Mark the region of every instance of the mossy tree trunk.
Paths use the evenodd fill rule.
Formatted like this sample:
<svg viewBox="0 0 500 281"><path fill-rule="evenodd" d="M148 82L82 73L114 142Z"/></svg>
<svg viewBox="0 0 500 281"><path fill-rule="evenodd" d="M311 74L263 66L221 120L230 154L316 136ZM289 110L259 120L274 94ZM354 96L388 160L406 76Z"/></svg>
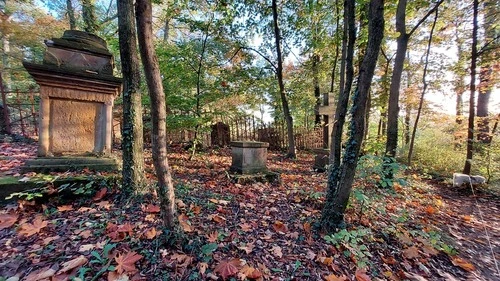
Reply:
<svg viewBox="0 0 500 281"><path fill-rule="evenodd" d="M369 5L368 22L368 41L365 54L359 72L358 84L353 96L353 105L350 111L352 117L350 125L350 134L342 160L341 165L338 170L338 181L332 188L328 188L325 204L322 212L321 225L323 230L330 233L333 232L344 224L344 215L352 188L355 172L365 128L365 118L369 92L384 32L384 0L371 0ZM329 181L328 186L332 185Z"/></svg>
<svg viewBox="0 0 500 281"><path fill-rule="evenodd" d="M140 68L137 45L137 40L133 0L118 0L117 5L118 13L120 54L123 78L124 82L123 87L123 116L122 135L123 167L122 171L123 181L122 186L125 191L133 191L140 192L145 187L144 180L143 138L142 104L141 101L142 97L140 89Z"/></svg>
<svg viewBox="0 0 500 281"><path fill-rule="evenodd" d="M152 153L157 179L158 177L158 195L160 199L160 206L164 227L172 232L175 229L177 224L175 213L175 196L173 183L167 157L167 142L166 119L166 104L157 56L156 55L153 42L152 19L152 7L151 0L137 0L136 5L136 14L139 44L140 52L151 102L152 131L151 135L152 141Z"/></svg>
<svg viewBox="0 0 500 281"><path fill-rule="evenodd" d="M97 21L95 9L95 0L82 0L82 15L84 22L84 30L87 32L95 34L98 30L98 26Z"/></svg>

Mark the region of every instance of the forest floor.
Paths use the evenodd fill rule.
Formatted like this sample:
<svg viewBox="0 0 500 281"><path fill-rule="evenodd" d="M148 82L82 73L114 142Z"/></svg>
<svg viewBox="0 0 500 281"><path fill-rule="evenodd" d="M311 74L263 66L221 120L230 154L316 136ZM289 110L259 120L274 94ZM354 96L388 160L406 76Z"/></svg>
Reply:
<svg viewBox="0 0 500 281"><path fill-rule="evenodd" d="M296 160L285 159L281 154L269 153L268 168L281 174L281 183L234 184L226 174L231 162L230 149L205 151L189 161L189 153L181 148L172 148L168 154L176 188L177 206L181 230L174 233L162 233L159 209L155 195L124 197L114 180L96 180L75 190L83 195L52 195L34 201L11 201L0 208L0 280L68 280L72 276L79 280L390 280L499 280L500 234L499 193L482 186L474 190L452 188L450 184L431 180L410 171L405 174L406 185L395 184L392 189L376 188L377 175L367 175L363 178L357 178L346 216L348 228L333 235L325 235L316 229L324 199L325 175L312 171L313 155L301 152ZM35 156L36 144L16 143L0 143L0 177L37 178L36 174L19 175L19 168L25 160ZM146 162L146 175L150 181L154 180L152 163L149 157ZM80 174L91 177L97 174L88 171L51 175L63 177ZM180 243L166 244L167 236L171 242L176 238Z"/></svg>

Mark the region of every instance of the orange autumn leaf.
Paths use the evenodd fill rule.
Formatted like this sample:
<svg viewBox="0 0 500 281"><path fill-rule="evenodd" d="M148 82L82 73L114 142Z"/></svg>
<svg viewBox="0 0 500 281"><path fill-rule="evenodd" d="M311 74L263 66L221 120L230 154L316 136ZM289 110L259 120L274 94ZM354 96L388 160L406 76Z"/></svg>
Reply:
<svg viewBox="0 0 500 281"><path fill-rule="evenodd" d="M155 238L157 234L156 228L154 227L151 228L147 230L146 230L144 234L147 239L151 240Z"/></svg>
<svg viewBox="0 0 500 281"><path fill-rule="evenodd" d="M73 210L73 209L72 205L61 205L63 206L58 206L57 208L59 212L69 211Z"/></svg>
<svg viewBox="0 0 500 281"><path fill-rule="evenodd" d="M193 214L197 215L201 213L201 206L199 206L191 204L190 206L190 210L194 213Z"/></svg>
<svg viewBox="0 0 500 281"><path fill-rule="evenodd" d="M303 225L304 231L309 234L311 233L311 224L309 222L305 222Z"/></svg>
<svg viewBox="0 0 500 281"><path fill-rule="evenodd" d="M238 266L239 268L241 263L239 259L234 259L230 261L224 261L218 264L215 269L214 272L220 274L223 280L226 280L228 277L236 275L239 271Z"/></svg>
<svg viewBox="0 0 500 281"><path fill-rule="evenodd" d="M280 233L284 233L288 232L288 228L287 227L283 222L279 221L275 221L273 225L273 228L276 232Z"/></svg>
<svg viewBox="0 0 500 281"><path fill-rule="evenodd" d="M475 266L466 260L459 257L453 257L452 260L453 265L460 267L465 270L468 271L473 271L476 269Z"/></svg>
<svg viewBox="0 0 500 281"><path fill-rule="evenodd" d="M387 258L383 256L381 258L384 263L389 265L393 265L397 263L397 261L393 258L395 257L389 257Z"/></svg>
<svg viewBox="0 0 500 281"><path fill-rule="evenodd" d="M18 219L18 215L16 214L0 214L0 230L11 227Z"/></svg>
<svg viewBox="0 0 500 281"><path fill-rule="evenodd" d="M225 222L226 220L226 218L222 216L217 215L213 215L212 217L212 221L213 220L216 222L220 224Z"/></svg>
<svg viewBox="0 0 500 281"><path fill-rule="evenodd" d="M192 232L193 230L189 222L189 218L184 214L182 214L178 216L179 223L184 231L187 232Z"/></svg>
<svg viewBox="0 0 500 281"><path fill-rule="evenodd" d="M47 279L54 276L56 272L56 270L55 270L49 266L48 266L32 272L27 276L25 276L23 280L28 281L35 281Z"/></svg>
<svg viewBox="0 0 500 281"><path fill-rule="evenodd" d="M431 215L436 213L436 209L433 207L429 205L425 208L427 209L425 210L427 214Z"/></svg>
<svg viewBox="0 0 500 281"><path fill-rule="evenodd" d="M239 225L244 232L248 232L252 230L253 227L251 227L253 226L247 223L242 223Z"/></svg>
<svg viewBox="0 0 500 281"><path fill-rule="evenodd" d="M108 188L104 187L102 188L97 192L93 198L94 201L98 201L102 199L106 195L107 191L107 189Z"/></svg>
<svg viewBox="0 0 500 281"><path fill-rule="evenodd" d="M262 273L257 269L254 268L247 265L245 265L239 272L239 274L242 279L246 278L251 279L257 279L262 277Z"/></svg>
<svg viewBox="0 0 500 281"><path fill-rule="evenodd" d="M156 205L150 204L149 204L144 207L144 212L151 213L159 213L160 211L160 207Z"/></svg>
<svg viewBox="0 0 500 281"><path fill-rule="evenodd" d="M36 217L31 225L31 223L25 223L20 226L20 228L19 233L25 236L31 236L35 234L40 232L41 230L47 226L48 222L41 219L43 218L39 217Z"/></svg>
<svg viewBox="0 0 500 281"><path fill-rule="evenodd" d="M468 215L464 215L463 217L462 215L462 219L466 222L470 223L472 220L472 216Z"/></svg>
<svg viewBox="0 0 500 281"><path fill-rule="evenodd" d="M129 233L130 236L133 232L133 227L130 223L126 223L122 225L118 225L117 229L115 230L118 232L125 233Z"/></svg>
<svg viewBox="0 0 500 281"><path fill-rule="evenodd" d="M346 276L342 275L344 276L339 276L332 274L330 275L328 275L323 277L325 281L346 281L348 280Z"/></svg>
<svg viewBox="0 0 500 281"><path fill-rule="evenodd" d="M371 279L366 273L364 270L356 270L355 275L357 281L371 281Z"/></svg>
<svg viewBox="0 0 500 281"><path fill-rule="evenodd" d="M143 258L143 256L136 253L136 252L130 251L132 252L128 252L125 254L120 254L116 257L115 258L116 263L117 261L116 272L120 274L124 272L134 272L137 270L135 266L135 262L136 262Z"/></svg>
<svg viewBox="0 0 500 281"><path fill-rule="evenodd" d="M218 234L219 235L217 231L213 231L215 232L211 232L207 237L208 242L213 243L217 242L218 238Z"/></svg>

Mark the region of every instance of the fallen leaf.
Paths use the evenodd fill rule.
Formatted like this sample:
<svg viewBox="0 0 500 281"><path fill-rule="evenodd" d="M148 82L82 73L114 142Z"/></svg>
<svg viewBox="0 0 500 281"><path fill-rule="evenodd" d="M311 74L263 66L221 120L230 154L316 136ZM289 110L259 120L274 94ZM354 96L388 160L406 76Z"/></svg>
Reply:
<svg viewBox="0 0 500 281"><path fill-rule="evenodd" d="M324 277L325 281L346 281L348 280L346 276L342 275L344 276L339 276L332 274L331 275L325 276Z"/></svg>
<svg viewBox="0 0 500 281"><path fill-rule="evenodd" d="M414 246L407 248L403 250L403 254L407 259L411 259L420 257L420 255L417 248Z"/></svg>
<svg viewBox="0 0 500 281"><path fill-rule="evenodd" d="M189 218L184 214L182 214L178 216L179 223L184 231L187 232L192 232L193 230L189 222Z"/></svg>
<svg viewBox="0 0 500 281"><path fill-rule="evenodd" d="M62 267L58 272L58 274L66 272L73 269L81 266L87 263L88 261L86 257L82 255L80 255L80 256L69 261L65 262L61 265Z"/></svg>
<svg viewBox="0 0 500 281"><path fill-rule="evenodd" d="M175 202L177 206L177 207L181 209L186 207L186 205L182 200L178 199L176 199Z"/></svg>
<svg viewBox="0 0 500 281"><path fill-rule="evenodd" d="M397 263L398 262L394 259L395 258L391 256L387 258L383 256L381 256L382 261L386 264L391 265L393 265Z"/></svg>
<svg viewBox="0 0 500 281"><path fill-rule="evenodd" d="M286 225L280 221L275 221L273 225L273 228L276 232L280 233L284 233L283 234L289 231L288 230L288 229Z"/></svg>
<svg viewBox="0 0 500 281"><path fill-rule="evenodd" d="M60 236L59 235L55 235L57 236L48 237L44 239L43 240L44 245L48 245L51 242L60 238Z"/></svg>
<svg viewBox="0 0 500 281"><path fill-rule="evenodd" d="M15 224L15 223L18 219L18 215L16 214L0 214L0 230L11 227L11 226Z"/></svg>
<svg viewBox="0 0 500 281"><path fill-rule="evenodd" d="M43 218L40 217L36 217L31 225L31 223L25 223L20 226L20 228L19 233L25 236L30 236L40 232L40 231L48 225L48 222L41 219Z"/></svg>
<svg viewBox="0 0 500 281"><path fill-rule="evenodd" d="M244 250L246 254L250 254L253 250L255 246L254 247L254 243L246 243L245 246L242 246L238 247L239 249Z"/></svg>
<svg viewBox="0 0 500 281"><path fill-rule="evenodd" d="M143 256L138 254L134 251L130 251L125 254L120 254L114 258L117 263L116 270L116 272L120 274L124 272L134 272L137 270L135 266L135 262L136 262L143 258Z"/></svg>
<svg viewBox="0 0 500 281"><path fill-rule="evenodd" d="M106 195L107 191L107 189L108 188L104 187L102 188L97 192L93 198L94 201L98 201L102 199Z"/></svg>
<svg viewBox="0 0 500 281"><path fill-rule="evenodd" d="M193 257L189 256L185 254L180 254L176 253L172 255L171 260L176 260L177 262L177 267L188 267L193 261Z"/></svg>
<svg viewBox="0 0 500 281"><path fill-rule="evenodd" d="M147 230L146 230L144 234L147 239L151 240L155 238L157 234L156 228L154 227L151 228Z"/></svg>
<svg viewBox="0 0 500 281"><path fill-rule="evenodd" d="M218 215L213 215L212 217L212 221L213 220L216 222L220 224L225 222L226 220L227 219L222 216Z"/></svg>
<svg viewBox="0 0 500 281"><path fill-rule="evenodd" d="M366 273L364 270L356 270L355 275L357 281L371 281L371 279Z"/></svg>
<svg viewBox="0 0 500 281"><path fill-rule="evenodd" d="M453 265L458 266L467 271L472 271L476 270L475 266L466 260L459 257L453 257L452 260Z"/></svg>
<svg viewBox="0 0 500 281"><path fill-rule="evenodd" d="M248 232L252 230L253 229L252 225L251 225L247 223L242 223L239 225L244 232Z"/></svg>
<svg viewBox="0 0 500 281"><path fill-rule="evenodd" d="M201 213L201 206L199 206L191 204L190 206L190 210L194 213L192 214L195 214L197 215Z"/></svg>
<svg viewBox="0 0 500 281"><path fill-rule="evenodd" d="M429 205L428 205L425 210L427 214L431 215L436 213L436 209Z"/></svg>
<svg viewBox="0 0 500 281"><path fill-rule="evenodd" d="M217 242L218 238L218 234L219 235L217 231L213 231L215 232L211 232L208 236L207 238L208 242L213 243Z"/></svg>
<svg viewBox="0 0 500 281"><path fill-rule="evenodd" d="M55 275L56 271L57 270L53 269L49 266L32 272L22 280L27 281L36 281L46 279L51 277Z"/></svg>
<svg viewBox="0 0 500 281"><path fill-rule="evenodd" d="M308 234L312 233L311 232L311 224L309 222L305 222L303 225L304 231Z"/></svg>
<svg viewBox="0 0 500 281"><path fill-rule="evenodd" d="M63 206L58 206L57 208L59 212L69 211L73 210L73 209L72 205L61 205Z"/></svg>
<svg viewBox="0 0 500 281"><path fill-rule="evenodd" d="M84 244L85 245L81 245L79 248L79 252L83 252L91 250L95 248L95 245L93 244Z"/></svg>
<svg viewBox="0 0 500 281"><path fill-rule="evenodd" d="M144 212L151 213L159 213L160 211L160 207L152 204L149 204L144 207Z"/></svg>
<svg viewBox="0 0 500 281"><path fill-rule="evenodd" d="M282 253L282 248L278 246L273 246L271 250L274 256L279 257L277 258L282 258L283 254Z"/></svg>
<svg viewBox="0 0 500 281"><path fill-rule="evenodd" d="M204 262L200 262L199 264L198 262L198 268L201 275L204 275L206 271L207 267L208 269L208 264Z"/></svg>
<svg viewBox="0 0 500 281"><path fill-rule="evenodd" d="M215 273L219 273L223 280L226 280L228 277L236 275L239 272L238 267L239 267L241 263L239 259L234 259L230 261L223 261L217 265L214 271Z"/></svg>
<svg viewBox="0 0 500 281"><path fill-rule="evenodd" d="M245 265L239 272L239 276L243 281L245 278L252 279L257 279L261 277L262 277L262 273L257 269L254 268L247 265Z"/></svg>

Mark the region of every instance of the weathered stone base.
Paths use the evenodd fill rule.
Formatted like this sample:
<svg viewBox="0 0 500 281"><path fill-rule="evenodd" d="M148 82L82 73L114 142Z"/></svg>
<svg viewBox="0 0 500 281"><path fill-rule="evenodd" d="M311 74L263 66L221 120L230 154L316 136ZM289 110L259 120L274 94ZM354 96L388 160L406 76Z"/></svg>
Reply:
<svg viewBox="0 0 500 281"><path fill-rule="evenodd" d="M120 169L120 166L116 159L110 158L81 157L80 157L55 157L51 158L38 158L26 161L25 165L21 169L21 173L33 172L42 173L72 171L80 171L86 168L93 171L116 171Z"/></svg>
<svg viewBox="0 0 500 281"><path fill-rule="evenodd" d="M314 151L315 155L314 166L313 164L313 169L318 172L325 172L326 170L326 166L329 165L329 150L327 149L315 149Z"/></svg>
<svg viewBox="0 0 500 281"><path fill-rule="evenodd" d="M281 183L281 178L279 173L267 171L268 172L263 172L255 174L229 174L229 175L233 182L240 184L249 184L259 182L266 183Z"/></svg>

